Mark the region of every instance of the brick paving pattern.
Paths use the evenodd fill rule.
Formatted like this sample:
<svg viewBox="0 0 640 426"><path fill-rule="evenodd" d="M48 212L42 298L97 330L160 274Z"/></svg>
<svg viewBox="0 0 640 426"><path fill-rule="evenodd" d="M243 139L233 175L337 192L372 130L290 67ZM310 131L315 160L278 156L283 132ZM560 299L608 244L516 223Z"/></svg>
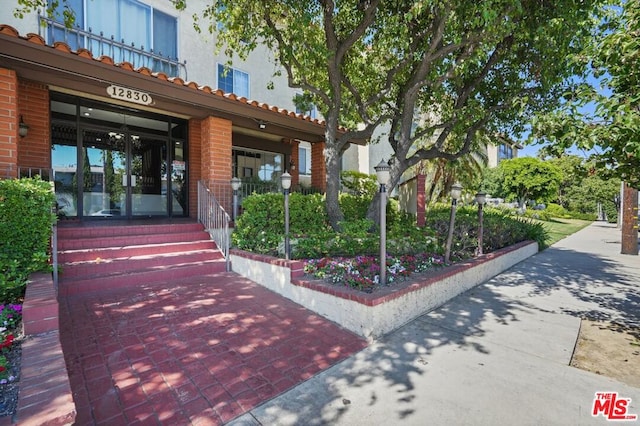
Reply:
<svg viewBox="0 0 640 426"><path fill-rule="evenodd" d="M173 282L144 285L134 289L123 289L69 297L60 306L60 334L77 412L76 425L106 424L111 425L157 424L184 425L221 425L231 420L364 348L366 341L300 306L233 273L223 273Z"/></svg>

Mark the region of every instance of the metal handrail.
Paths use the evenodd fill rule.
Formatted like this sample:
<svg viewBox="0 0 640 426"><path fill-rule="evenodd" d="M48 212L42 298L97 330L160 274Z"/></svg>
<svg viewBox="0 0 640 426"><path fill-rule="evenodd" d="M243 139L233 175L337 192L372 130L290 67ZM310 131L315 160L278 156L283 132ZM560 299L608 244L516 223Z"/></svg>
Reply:
<svg viewBox="0 0 640 426"><path fill-rule="evenodd" d="M72 48L84 47L90 50L94 56L98 57L104 55L111 57L116 62L130 62L134 68L146 67L155 72L163 72L172 77L179 77L187 80L186 60L183 64L176 58L165 56L160 52L156 53L151 50L145 51L144 46L135 47L134 43L126 44L124 40L118 41L112 36L108 37L102 32L95 34L90 29L87 31L77 27L69 28L65 24L42 15L38 14L39 24L39 36L45 37L41 32L55 29L60 30L64 33L64 40L48 40L49 44L55 41L63 41Z"/></svg>
<svg viewBox="0 0 640 426"><path fill-rule="evenodd" d="M207 186L204 181L198 181L198 222L203 224L203 225L225 258L227 272L231 271L229 254L230 244L230 239L229 226L231 219L229 215L221 205Z"/></svg>

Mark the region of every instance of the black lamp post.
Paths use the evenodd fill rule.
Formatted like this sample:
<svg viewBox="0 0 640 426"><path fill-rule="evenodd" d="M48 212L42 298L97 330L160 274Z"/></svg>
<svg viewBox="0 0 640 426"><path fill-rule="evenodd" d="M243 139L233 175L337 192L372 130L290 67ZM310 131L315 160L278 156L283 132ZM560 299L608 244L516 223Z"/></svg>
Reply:
<svg viewBox="0 0 640 426"><path fill-rule="evenodd" d="M452 200L451 205L451 210L450 221L447 240L445 250L445 263L449 263L453 236L456 209L458 200L461 196L462 191L462 187L459 183L455 183L452 187L451 192L451 196Z"/></svg>
<svg viewBox="0 0 640 426"><path fill-rule="evenodd" d="M233 190L233 220L235 221L237 217L238 213L238 191L241 185L241 181L238 177L233 177L230 182Z"/></svg>
<svg viewBox="0 0 640 426"><path fill-rule="evenodd" d="M285 253L285 259L290 261L290 248L289 225L289 192L291 185L291 175L285 171L281 176L281 184L283 189L284 197L284 203L285 225L285 245L284 249Z"/></svg>
<svg viewBox="0 0 640 426"><path fill-rule="evenodd" d="M386 186L389 182L391 166L383 159L378 165L374 167L379 185L380 199L380 285L386 285Z"/></svg>
<svg viewBox="0 0 640 426"><path fill-rule="evenodd" d="M478 239L478 243L477 254L482 256L483 252L483 206L486 201L486 193L481 191L476 194L475 198L478 205L478 218L479 222Z"/></svg>

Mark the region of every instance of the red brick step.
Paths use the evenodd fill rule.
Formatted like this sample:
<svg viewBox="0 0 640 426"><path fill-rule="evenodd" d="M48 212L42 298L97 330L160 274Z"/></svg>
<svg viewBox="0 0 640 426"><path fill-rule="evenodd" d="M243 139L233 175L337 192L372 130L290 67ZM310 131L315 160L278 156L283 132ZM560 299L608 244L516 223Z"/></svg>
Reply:
<svg viewBox="0 0 640 426"><path fill-rule="evenodd" d="M58 240L60 275L60 294L65 295L101 291L112 288L133 287L154 282L188 278L200 275L223 272L227 269L225 259L201 224L191 222L167 224L120 224L108 223L103 224L92 222L73 225L65 224L58 229Z"/></svg>

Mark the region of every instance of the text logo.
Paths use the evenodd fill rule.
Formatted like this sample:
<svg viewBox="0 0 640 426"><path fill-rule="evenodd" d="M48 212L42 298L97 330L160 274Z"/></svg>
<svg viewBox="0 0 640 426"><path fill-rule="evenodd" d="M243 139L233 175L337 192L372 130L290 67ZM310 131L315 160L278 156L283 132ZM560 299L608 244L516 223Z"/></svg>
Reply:
<svg viewBox="0 0 640 426"><path fill-rule="evenodd" d="M629 406L631 402L631 398L625 398L619 397L617 392L596 392L595 397L593 402L592 415L594 417L601 415L610 421L634 421L638 419L638 415L628 413Z"/></svg>

